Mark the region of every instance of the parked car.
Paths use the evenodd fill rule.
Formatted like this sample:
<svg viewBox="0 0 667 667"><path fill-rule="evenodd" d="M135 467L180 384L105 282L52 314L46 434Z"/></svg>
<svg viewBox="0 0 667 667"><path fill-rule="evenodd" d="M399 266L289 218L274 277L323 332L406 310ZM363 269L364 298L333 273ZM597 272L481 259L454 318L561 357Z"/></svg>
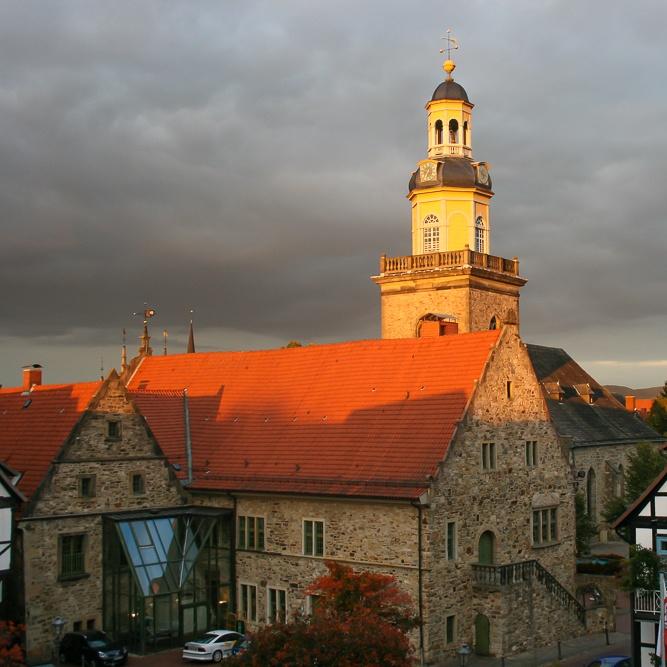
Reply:
<svg viewBox="0 0 667 667"><path fill-rule="evenodd" d="M202 636L185 644L182 655L183 659L190 660L219 662L224 658L231 656L235 645L246 638L243 635L237 632L229 630L213 630L206 633Z"/></svg>
<svg viewBox="0 0 667 667"><path fill-rule="evenodd" d="M128 657L127 648L120 643L112 641L108 635L101 631L89 631L87 632L74 632L65 634L61 641L59 653L61 663L74 663L78 665L97 666L103 667L108 666L114 667L126 664Z"/></svg>
<svg viewBox="0 0 667 667"><path fill-rule="evenodd" d="M632 661L630 657L626 656L603 656L605 657L600 657L589 663L587 667L632 667Z"/></svg>

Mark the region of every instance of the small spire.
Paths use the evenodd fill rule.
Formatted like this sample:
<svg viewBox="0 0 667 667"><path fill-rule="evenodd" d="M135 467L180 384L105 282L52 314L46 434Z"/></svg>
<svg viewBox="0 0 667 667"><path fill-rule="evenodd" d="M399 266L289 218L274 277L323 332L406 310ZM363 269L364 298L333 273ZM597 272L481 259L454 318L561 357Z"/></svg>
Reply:
<svg viewBox="0 0 667 667"><path fill-rule="evenodd" d="M447 52L447 58L443 65L443 69L447 74L447 80L453 80L452 73L456 67L455 63L451 58L451 50L459 50L459 43L457 39L451 35L451 29L447 29L447 33L445 37L443 37L447 42L447 46L439 51L441 54Z"/></svg>
<svg viewBox="0 0 667 667"><path fill-rule="evenodd" d="M143 304L146 306L143 312L143 332L140 338L141 343L139 349L139 356L152 356L152 349L150 346L150 338L148 327L148 322L150 318L154 317L156 313L155 309L147 307L147 304ZM141 313L134 313L135 316Z"/></svg>
<svg viewBox="0 0 667 667"><path fill-rule="evenodd" d="M167 329L163 329L163 353L165 357L168 353L167 349L168 333Z"/></svg>
<svg viewBox="0 0 667 667"><path fill-rule="evenodd" d="M193 328L193 320L191 317L189 327L189 333L187 347L187 353L195 353L194 331ZM191 310L191 314L195 311Z"/></svg>
<svg viewBox="0 0 667 667"><path fill-rule="evenodd" d="M125 372L128 368L127 359L126 333L126 329L123 328L122 333L122 337L121 360L121 373Z"/></svg>

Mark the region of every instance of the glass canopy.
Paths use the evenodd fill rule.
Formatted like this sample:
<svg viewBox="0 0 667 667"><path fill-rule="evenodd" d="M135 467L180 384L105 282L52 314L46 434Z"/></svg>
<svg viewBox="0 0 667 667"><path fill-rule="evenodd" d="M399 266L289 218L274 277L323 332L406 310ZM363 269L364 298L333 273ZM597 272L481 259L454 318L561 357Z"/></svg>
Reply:
<svg viewBox="0 0 667 667"><path fill-rule="evenodd" d="M232 596L231 512L226 510L211 510L204 508L179 509L169 514L115 515L106 522L104 560L105 582L105 628L118 638L127 642L134 650L145 652L177 645L197 633L216 627L227 627L233 609Z"/></svg>

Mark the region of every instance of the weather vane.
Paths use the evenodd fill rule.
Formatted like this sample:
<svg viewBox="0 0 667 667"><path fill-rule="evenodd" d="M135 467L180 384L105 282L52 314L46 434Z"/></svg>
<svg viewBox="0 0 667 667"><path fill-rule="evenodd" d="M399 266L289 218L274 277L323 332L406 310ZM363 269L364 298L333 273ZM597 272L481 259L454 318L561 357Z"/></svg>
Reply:
<svg viewBox="0 0 667 667"><path fill-rule="evenodd" d="M440 54L447 52L447 60L451 60L451 50L459 50L459 43L457 39L451 35L451 29L447 29L446 36L441 38L447 41L447 46L439 50Z"/></svg>

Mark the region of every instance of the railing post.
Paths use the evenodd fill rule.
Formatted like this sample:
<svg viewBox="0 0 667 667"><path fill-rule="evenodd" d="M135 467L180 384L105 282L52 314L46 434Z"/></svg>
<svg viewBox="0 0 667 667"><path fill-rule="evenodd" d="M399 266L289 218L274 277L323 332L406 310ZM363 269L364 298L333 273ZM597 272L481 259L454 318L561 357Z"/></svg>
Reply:
<svg viewBox="0 0 667 667"><path fill-rule="evenodd" d="M385 273L386 269L386 262L387 258L385 253L380 258L380 274L381 274Z"/></svg>
<svg viewBox="0 0 667 667"><path fill-rule="evenodd" d="M519 274L519 261L518 257L514 256L512 261L514 262L514 275L518 276Z"/></svg>

